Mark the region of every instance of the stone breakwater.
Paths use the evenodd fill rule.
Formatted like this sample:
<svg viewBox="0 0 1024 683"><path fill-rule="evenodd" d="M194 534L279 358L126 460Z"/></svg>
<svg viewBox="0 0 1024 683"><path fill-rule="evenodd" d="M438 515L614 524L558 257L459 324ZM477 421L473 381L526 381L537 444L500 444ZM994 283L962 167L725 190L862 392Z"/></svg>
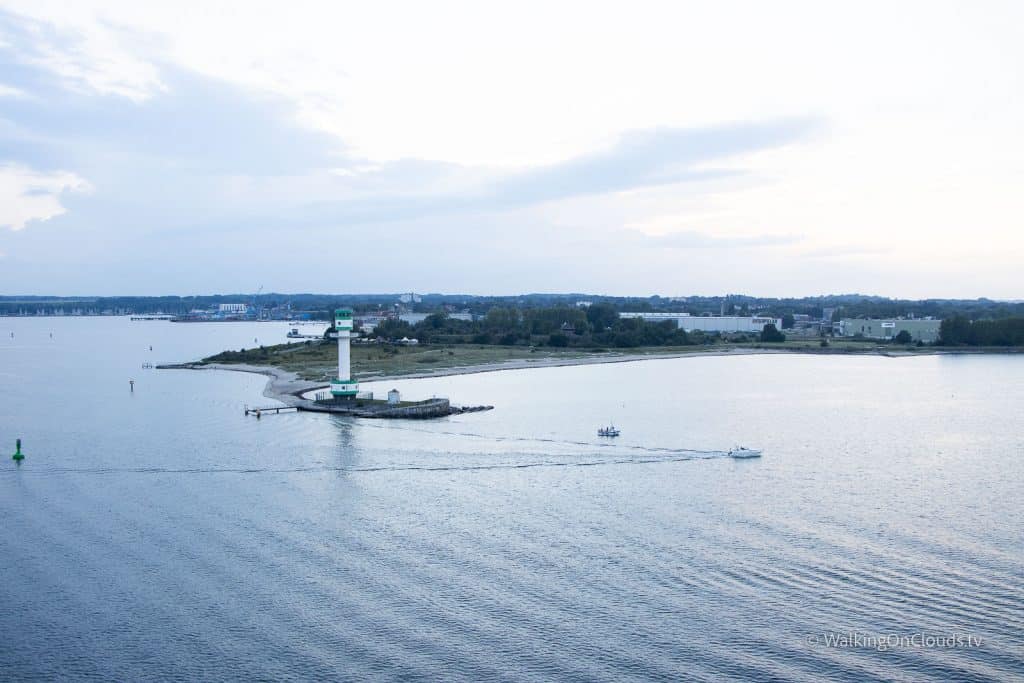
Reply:
<svg viewBox="0 0 1024 683"><path fill-rule="evenodd" d="M393 405L361 402L357 400L319 401L302 400L294 405L299 411L322 412L368 418L412 419L428 419L469 412L476 412L493 409L493 406L472 406L468 407L452 406L447 398L434 398L411 405Z"/></svg>

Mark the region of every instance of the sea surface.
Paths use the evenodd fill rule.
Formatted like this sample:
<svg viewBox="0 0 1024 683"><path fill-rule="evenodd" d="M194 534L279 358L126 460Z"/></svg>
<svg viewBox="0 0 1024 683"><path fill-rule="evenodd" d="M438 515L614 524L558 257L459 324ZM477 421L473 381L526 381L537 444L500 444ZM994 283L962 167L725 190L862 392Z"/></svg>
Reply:
<svg viewBox="0 0 1024 683"><path fill-rule="evenodd" d="M1024 679L1024 355L954 355L907 358L776 355L692 358L502 372L366 385L378 393L397 387L406 399L445 395L458 404L492 404L495 410L434 421L373 421L303 413L244 417L244 405L265 405L263 377L235 372L142 369L144 363L191 360L220 350L283 342L287 325L267 323L176 324L112 318L0 318L0 676L4 680L384 680L619 681L674 680L1003 681ZM765 449L760 460L736 461L724 455L735 443ZM623 431L617 440L599 439L595 429L611 421ZM27 459L18 467L9 457L19 436Z"/></svg>

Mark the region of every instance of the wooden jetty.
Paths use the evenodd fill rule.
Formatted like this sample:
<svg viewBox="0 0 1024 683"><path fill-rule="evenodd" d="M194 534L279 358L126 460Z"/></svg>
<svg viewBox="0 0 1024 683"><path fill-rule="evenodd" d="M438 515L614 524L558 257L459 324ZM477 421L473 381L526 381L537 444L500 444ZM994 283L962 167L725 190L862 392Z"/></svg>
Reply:
<svg viewBox="0 0 1024 683"><path fill-rule="evenodd" d="M269 413L278 414L282 411L297 411L297 406L278 406L256 407L250 407L246 406L244 410L246 416L252 415L259 419L263 413Z"/></svg>

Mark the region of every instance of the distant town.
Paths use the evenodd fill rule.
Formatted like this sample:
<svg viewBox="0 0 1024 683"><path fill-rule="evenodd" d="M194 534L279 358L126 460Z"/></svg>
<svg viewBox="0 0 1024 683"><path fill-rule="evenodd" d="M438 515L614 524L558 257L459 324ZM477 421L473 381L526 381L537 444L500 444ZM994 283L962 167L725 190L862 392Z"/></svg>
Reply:
<svg viewBox="0 0 1024 683"><path fill-rule="evenodd" d="M86 297L0 296L0 316L119 316L189 322L284 321L296 323L317 322L329 325L336 306L352 308L358 341L396 341L406 343L462 343L572 347L623 347L682 345L726 341L781 342L787 340L859 339L914 344L954 344L1010 346L1024 345L1024 301L926 299L906 300L853 294L795 298L769 298L744 295L617 297L576 293L500 296L400 293L392 294L256 294L142 297ZM294 336L310 336L296 330Z"/></svg>

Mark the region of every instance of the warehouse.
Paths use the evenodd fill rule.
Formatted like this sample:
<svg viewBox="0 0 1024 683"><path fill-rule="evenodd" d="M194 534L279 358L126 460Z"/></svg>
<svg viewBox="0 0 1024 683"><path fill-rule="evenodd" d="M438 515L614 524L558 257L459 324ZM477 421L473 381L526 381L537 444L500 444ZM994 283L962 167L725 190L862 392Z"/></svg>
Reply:
<svg viewBox="0 0 1024 683"><path fill-rule="evenodd" d="M760 333L767 324L774 324L777 330L782 328L781 319L761 316L692 316L686 313L638 312L624 312L619 315L623 318L641 318L648 322L672 321L676 323L678 327L688 332L696 330L707 332L733 332Z"/></svg>
<svg viewBox="0 0 1024 683"><path fill-rule="evenodd" d="M902 331L906 331L914 341L920 341L926 343L933 343L939 339L941 321L936 319L858 319L844 319L840 321L837 332L838 336L888 340L894 339Z"/></svg>

